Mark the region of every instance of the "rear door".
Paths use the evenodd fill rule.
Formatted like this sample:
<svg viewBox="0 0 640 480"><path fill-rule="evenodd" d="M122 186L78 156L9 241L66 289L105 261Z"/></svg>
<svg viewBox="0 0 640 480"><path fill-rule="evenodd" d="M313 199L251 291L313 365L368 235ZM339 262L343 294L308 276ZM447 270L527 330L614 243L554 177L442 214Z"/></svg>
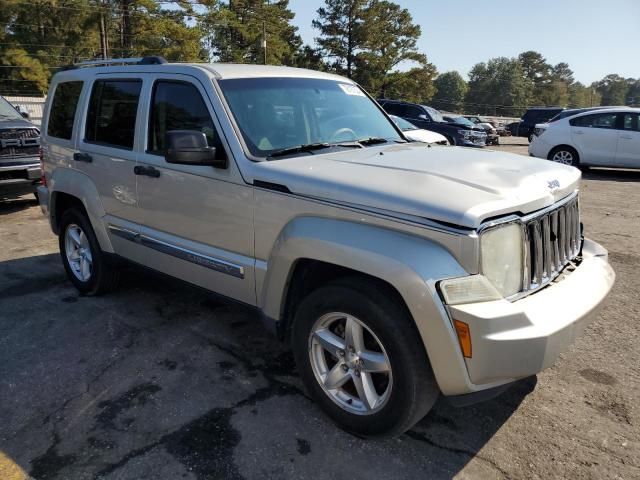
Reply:
<svg viewBox="0 0 640 480"><path fill-rule="evenodd" d="M145 145L138 160L138 189L141 218L141 242L147 249L146 264L155 269L249 304L255 304L253 216L253 188L244 182L223 136L213 107L222 109L220 102L209 82L208 89L197 79L189 75L172 74L156 74L145 93L145 103L147 110ZM210 146L216 147L218 155L227 157L228 168L216 168L212 166L171 164L165 161L165 133L174 130L194 130L205 133Z"/></svg>
<svg viewBox="0 0 640 480"><path fill-rule="evenodd" d="M629 112L619 114L618 125L618 143L616 157L616 164L626 167L633 168L640 168L640 113Z"/></svg>
<svg viewBox="0 0 640 480"><path fill-rule="evenodd" d="M140 98L145 74L109 74L96 76L91 86L90 94L85 108L86 114L81 129L81 134L78 144L78 152L73 156L75 166L89 176L97 188L106 214L104 218L115 252L140 263L144 263L144 248L129 240L138 234L139 224L136 185L134 170L137 158L136 150L139 139L135 134L139 118Z"/></svg>
<svg viewBox="0 0 640 480"><path fill-rule="evenodd" d="M618 130L616 129L617 113L597 113L578 117L570 121L571 138L579 153L581 163L589 165L613 165L616 161L616 151L618 143Z"/></svg>

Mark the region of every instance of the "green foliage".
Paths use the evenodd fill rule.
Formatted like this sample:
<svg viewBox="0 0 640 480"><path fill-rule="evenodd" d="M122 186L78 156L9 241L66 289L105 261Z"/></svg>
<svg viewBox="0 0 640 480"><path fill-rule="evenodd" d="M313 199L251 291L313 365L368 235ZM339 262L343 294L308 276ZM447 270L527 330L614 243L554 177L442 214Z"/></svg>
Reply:
<svg viewBox="0 0 640 480"><path fill-rule="evenodd" d="M435 82L436 93L432 100L433 107L440 109L459 112L464 111L464 102L468 87L466 82L460 74L456 71L452 71L441 74L436 78Z"/></svg>
<svg viewBox="0 0 640 480"><path fill-rule="evenodd" d="M601 96L601 105L609 105L613 106L626 105L628 99L627 96L629 92L631 83L633 79L628 80L616 74L610 74L595 84L595 88Z"/></svg>
<svg viewBox="0 0 640 480"><path fill-rule="evenodd" d="M295 26L290 23L294 15L288 7L288 0L280 0L269 2L262 0L230 0L226 2L213 2L201 23L201 27L207 36L206 39L215 60L223 62L246 63L264 63L278 65L294 63L302 43ZM265 58L263 42L265 32L267 45Z"/></svg>
<svg viewBox="0 0 640 480"><path fill-rule="evenodd" d="M513 116L520 116L526 109L531 93L531 86L520 61L514 58L499 57L490 60L486 63L475 64L469 75L468 90L465 100L466 109L482 114Z"/></svg>

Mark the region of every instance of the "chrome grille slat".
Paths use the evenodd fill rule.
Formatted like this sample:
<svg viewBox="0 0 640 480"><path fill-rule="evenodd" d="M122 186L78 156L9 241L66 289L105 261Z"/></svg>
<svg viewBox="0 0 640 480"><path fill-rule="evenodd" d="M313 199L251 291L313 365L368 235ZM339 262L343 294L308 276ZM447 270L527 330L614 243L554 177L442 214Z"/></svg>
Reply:
<svg viewBox="0 0 640 480"><path fill-rule="evenodd" d="M580 248L581 238L578 199L577 195L566 203L554 209L546 210L538 216L527 217L524 227L524 264L525 276L522 291L528 291L534 290L548 283L555 278L566 265L578 255Z"/></svg>

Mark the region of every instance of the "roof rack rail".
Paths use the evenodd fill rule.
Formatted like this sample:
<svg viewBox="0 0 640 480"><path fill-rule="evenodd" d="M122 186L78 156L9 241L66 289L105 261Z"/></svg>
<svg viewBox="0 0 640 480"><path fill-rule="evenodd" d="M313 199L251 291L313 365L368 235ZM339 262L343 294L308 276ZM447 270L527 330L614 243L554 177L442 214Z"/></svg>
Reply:
<svg viewBox="0 0 640 480"><path fill-rule="evenodd" d="M126 65L155 65L167 63L167 60L161 56L147 56L143 57L122 58L108 59L102 59L79 62L69 66L67 69L88 67L103 66Z"/></svg>

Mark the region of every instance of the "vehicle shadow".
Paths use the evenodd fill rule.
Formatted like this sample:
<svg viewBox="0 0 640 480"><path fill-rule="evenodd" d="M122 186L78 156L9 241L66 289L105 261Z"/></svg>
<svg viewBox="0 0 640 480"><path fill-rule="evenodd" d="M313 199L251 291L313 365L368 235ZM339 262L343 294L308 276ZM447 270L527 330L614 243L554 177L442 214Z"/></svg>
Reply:
<svg viewBox="0 0 640 480"><path fill-rule="evenodd" d="M120 289L102 297L81 297L66 279L57 253L0 262L0 378L13 388L0 390L0 449L34 478L111 478L111 472L135 478L141 463L166 462L148 478L175 478L175 464L196 472L195 478L242 478L240 472L254 464L270 466L278 478L340 478L348 464L353 478L452 478L476 457L480 459L484 473L506 477L500 466L478 453L511 416L537 383L535 377L518 382L495 399L464 408L454 408L442 397L428 415L406 434L391 440L364 440L353 437L334 426L305 394L297 375L291 353L262 326L256 311L220 299L200 289L137 266L125 266ZM282 470L294 459L295 470ZM329 468L325 458L333 458Z"/></svg>
<svg viewBox="0 0 640 480"><path fill-rule="evenodd" d="M588 180L599 180L621 182L636 182L640 181L640 170L622 169L591 168L583 172L583 179Z"/></svg>
<svg viewBox="0 0 640 480"><path fill-rule="evenodd" d="M26 195L28 196L14 197L0 197L0 215L4 215L17 212L18 211L38 205L38 201L34 197L33 195Z"/></svg>

